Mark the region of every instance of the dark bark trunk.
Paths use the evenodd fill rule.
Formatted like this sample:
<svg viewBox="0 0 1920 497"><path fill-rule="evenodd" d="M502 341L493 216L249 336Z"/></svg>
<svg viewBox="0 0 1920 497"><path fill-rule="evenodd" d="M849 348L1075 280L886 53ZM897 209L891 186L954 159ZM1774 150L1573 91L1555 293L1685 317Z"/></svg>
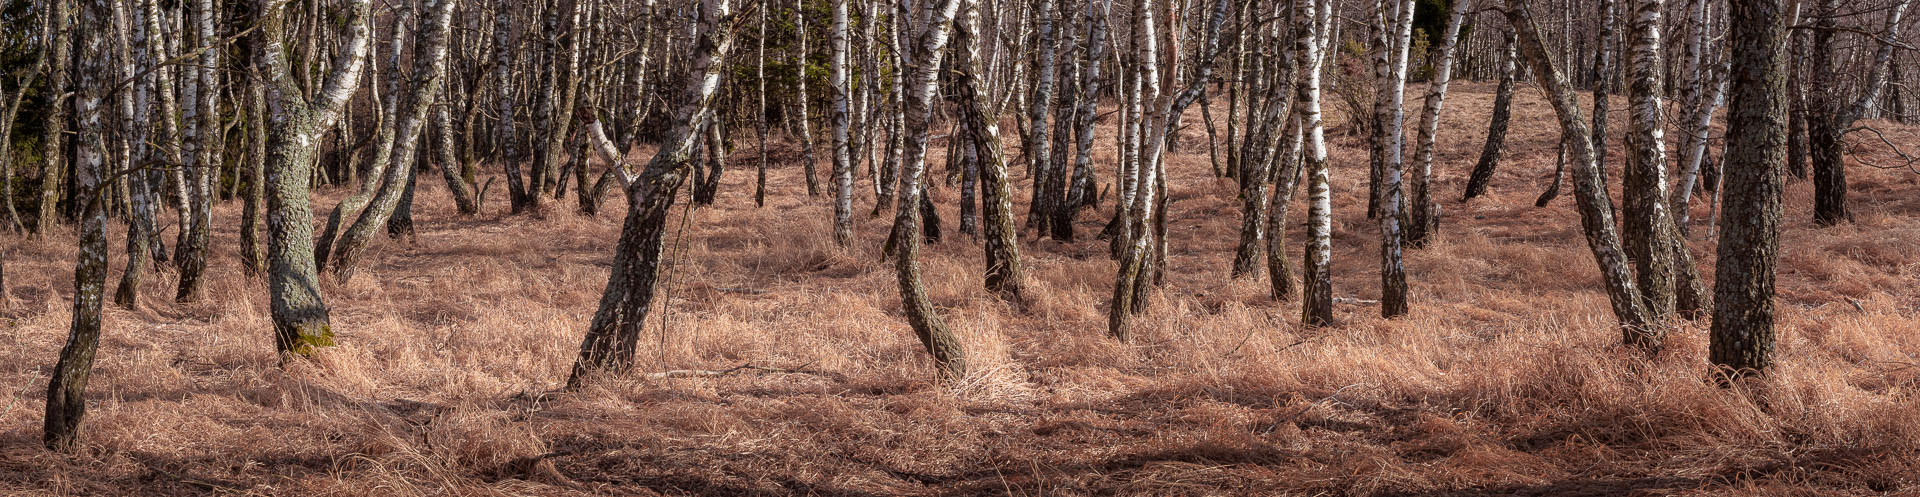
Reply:
<svg viewBox="0 0 1920 497"><path fill-rule="evenodd" d="M1463 202L1484 194L1499 162L1511 116L1511 102L1514 90L1518 55L1516 49L1514 36L1510 31L1505 34L1505 54L1501 59L1498 86L1489 123L1489 130L1480 156L1470 175L1462 200Z"/></svg>
<svg viewBox="0 0 1920 497"><path fill-rule="evenodd" d="M1781 211L1783 148L1787 140L1784 123L1787 106L1786 69L1786 2L1782 0L1730 0L1731 93L1727 132L1726 185L1716 268L1714 316L1709 335L1709 360L1734 375L1763 371L1770 365L1774 339L1774 285Z"/></svg>
<svg viewBox="0 0 1920 497"><path fill-rule="evenodd" d="M698 15L689 66L671 100L669 128L658 151L638 178L624 178L629 208L615 252L615 257L609 280L567 382L569 390L579 388L592 373L620 374L631 367L636 351L639 333L651 306L659 267L665 222L681 187L693 167L691 158L695 144L701 141L702 116L708 116L726 55L732 45L730 0L704 0Z"/></svg>

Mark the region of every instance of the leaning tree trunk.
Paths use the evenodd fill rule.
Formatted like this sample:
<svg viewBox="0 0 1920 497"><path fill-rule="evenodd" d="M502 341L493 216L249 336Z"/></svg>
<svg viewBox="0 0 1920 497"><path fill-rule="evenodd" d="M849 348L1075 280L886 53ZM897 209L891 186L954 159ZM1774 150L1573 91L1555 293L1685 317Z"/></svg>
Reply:
<svg viewBox="0 0 1920 497"><path fill-rule="evenodd" d="M270 310L276 333L276 347L280 352L306 356L334 342L329 315L318 286L318 273L312 251L312 216L309 186L315 148L322 133L337 122L360 79L372 34L368 23L371 0L354 0L348 4L350 16L345 26L346 36L323 82L310 100L303 98L291 66L300 62L285 60L286 0L257 0L253 10L255 63L267 81L268 108L272 110L268 128L266 166Z"/></svg>
<svg viewBox="0 0 1920 497"><path fill-rule="evenodd" d="M1275 178L1275 184L1268 210L1266 248L1271 293L1275 299L1283 302L1291 300L1294 292L1293 270L1287 258L1284 241L1290 202L1296 192L1302 169L1300 158L1304 138L1297 115L1288 122L1287 129L1291 145L1281 160L1281 167Z"/></svg>
<svg viewBox="0 0 1920 497"><path fill-rule="evenodd" d="M1268 192L1277 139L1296 99L1287 98L1299 74L1295 70L1297 59L1290 54L1276 61L1277 74L1266 76L1265 90L1258 95L1249 94L1249 98L1259 99L1263 104L1249 108L1246 136L1234 161L1240 166L1234 175L1238 183L1242 214L1239 240L1229 275L1236 277L1252 275L1257 267L1262 248L1261 241L1266 235Z"/></svg>
<svg viewBox="0 0 1920 497"><path fill-rule="evenodd" d="M1489 128L1480 157L1471 173L1462 198L1462 202L1484 195L1499 162L1511 116L1511 103L1515 85L1518 55L1515 34L1510 30L1505 33L1504 54L1501 58L1498 85L1489 123Z"/></svg>
<svg viewBox="0 0 1920 497"><path fill-rule="evenodd" d="M902 89L904 99L905 139L902 155L898 211L893 229L897 243L896 267L902 302L910 324L934 361L941 377L949 381L956 381L966 374L965 351L958 340L937 315L928 297L917 259L922 237L912 235L920 229L922 204L925 190L922 184L937 76L941 68L941 52L948 43L952 22L962 0L933 0L920 7L926 23L917 29L911 28L911 0L898 3L896 29L912 29L914 33L909 53L903 54L907 72Z"/></svg>
<svg viewBox="0 0 1920 497"><path fill-rule="evenodd" d="M427 0L423 28L412 58L415 81L411 83L407 94L394 113L397 121L393 124L396 142L392 149L378 152L389 155L387 169L380 180L380 187L366 208L361 210L357 219L340 237L330 268L339 282L344 283L354 275L368 245L379 230L384 227L411 184L418 143L425 127L425 119L443 82L441 66L445 63L452 14L459 0Z"/></svg>
<svg viewBox="0 0 1920 497"><path fill-rule="evenodd" d="M1098 199L1095 190L1091 159L1095 131L1094 127L1101 81L1101 69L1105 61L1109 36L1107 18L1111 10L1112 0L1089 0L1084 18L1089 25L1088 45L1082 61L1080 92L1091 97L1076 100L1078 107L1074 113L1075 145L1074 169L1064 202L1053 207L1052 232L1054 239L1061 241L1071 241L1073 237L1073 219L1080 209L1093 206Z"/></svg>
<svg viewBox="0 0 1920 497"><path fill-rule="evenodd" d="M1430 199L1429 190L1432 167L1441 112L1451 78L1459 32L1469 10L1470 0L1454 0L1449 13L1446 27L1439 46L1437 58L1432 62L1433 70L1417 132L1413 157L1416 167L1408 184L1410 197L1408 223L1405 227L1405 241L1408 247L1418 248L1425 246L1431 234L1437 230L1439 216L1437 204Z"/></svg>
<svg viewBox="0 0 1920 497"><path fill-rule="evenodd" d="M981 40L978 36L979 14L975 2L967 1L963 21L955 22L954 63L956 67L956 100L968 128L979 174L982 193L986 268L984 281L987 288L1015 302L1021 302L1024 276L1019 252L1018 227L1013 217L1012 196L997 120L992 117L986 104L989 98L981 75L991 67L982 68L978 56Z"/></svg>
<svg viewBox="0 0 1920 497"><path fill-rule="evenodd" d="M370 207L375 195L383 189L398 137L397 123L401 115L399 98L405 89L402 85L400 68L404 51L408 23L413 13L409 7L395 11L390 17L392 25L384 67L375 65L371 72L384 76L381 86L375 93L379 96L379 120L374 132L376 141L370 166L360 175L355 191L340 200L329 214L316 241L314 252L316 266L324 270L333 266L334 245L342 230L357 219ZM531 188L537 193L537 180Z"/></svg>
<svg viewBox="0 0 1920 497"><path fill-rule="evenodd" d="M1761 372L1770 365L1774 340L1774 290L1783 185L1782 174L1788 100L1786 78L1788 58L1783 47L1789 45L1784 0L1730 0L1730 46L1733 71L1728 74L1731 95L1728 121L1724 200L1716 266L1714 315L1709 335L1709 360L1736 375Z"/></svg>
<svg viewBox="0 0 1920 497"><path fill-rule="evenodd" d="M631 367L636 351L638 337L653 299L667 217L692 167L691 157L695 144L702 139L700 118L707 115L724 69L722 62L734 41L730 30L734 14L729 0L701 0L682 84L669 97L670 120L660 148L638 176L624 170L618 153L597 128L593 130L625 187L629 205L608 283L568 380L568 389L580 388L589 375L598 373L619 374Z"/></svg>
<svg viewBox="0 0 1920 497"><path fill-rule="evenodd" d="M75 180L78 197L74 199L81 212L79 223L80 242L74 277L75 294L68 339L50 376L43 429L43 442L48 448L70 452L77 444L86 410L85 392L102 326L101 318L102 302L107 273L107 254L104 201L101 197L104 175L104 135L101 103L113 76L107 72L107 37L112 27L108 0L87 0L80 10L77 75L79 84L74 106L79 145L74 158Z"/></svg>
<svg viewBox="0 0 1920 497"><path fill-rule="evenodd" d="M1525 55L1549 96L1563 131L1572 147L1571 157L1575 194L1587 240L1603 277L1613 312L1620 323L1627 343L1649 348L1658 347L1659 335L1650 326L1650 320L1622 251L1605 185L1598 170L1588 129L1574 93L1565 76L1555 64L1530 18L1526 0L1508 0L1505 15L1518 37L1520 52Z"/></svg>
<svg viewBox="0 0 1920 497"><path fill-rule="evenodd" d="M454 137L456 132L453 125L452 112L453 92L448 84L442 84L441 89L441 105L434 106L434 124L437 130L437 139L434 145L433 154L449 192L455 202L457 212L463 215L471 215L479 213L477 201L468 181L461 174L461 161L456 158ZM441 64L443 80L448 76L444 72L450 64Z"/></svg>

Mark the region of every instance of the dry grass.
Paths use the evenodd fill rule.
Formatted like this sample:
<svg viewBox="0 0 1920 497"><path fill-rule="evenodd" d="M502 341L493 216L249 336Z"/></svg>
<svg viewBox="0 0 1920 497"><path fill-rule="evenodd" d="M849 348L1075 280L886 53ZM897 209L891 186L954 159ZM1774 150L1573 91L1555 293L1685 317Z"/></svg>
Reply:
<svg viewBox="0 0 1920 497"><path fill-rule="evenodd" d="M721 369L745 363L807 371L682 379L607 379L579 393L557 393L603 286L620 213L507 217L499 197L480 218L458 219L440 189L423 180L417 243L380 242L358 280L326 289L342 344L311 361L276 364L261 284L233 271L236 207L223 205L208 303L171 304L172 274L151 277L140 310L109 308L81 453L59 456L38 446L44 383L67 327L74 236L5 241L12 298L0 312L0 494L515 495L617 494L1128 495L1318 494L1375 495L1869 494L1920 491L1920 287L1920 179L1907 172L1852 169L1858 224L1818 230L1809 223L1810 185L1790 182L1780 281L1779 365L1771 377L1725 390L1706 379L1704 323L1680 323L1668 353L1651 360L1621 349L1569 197L1541 210L1530 206L1550 171L1556 133L1535 90L1519 94L1511 152L1486 199L1455 202L1481 141L1492 85L1458 84L1449 103L1435 194L1447 211L1445 231L1431 248L1408 253L1416 306L1412 317L1384 322L1369 305L1337 305L1341 327L1301 331L1296 306L1269 300L1264 282L1225 277L1238 220L1230 182L1208 177L1204 142L1194 141L1173 158L1171 275L1127 346L1104 338L1104 306L1114 267L1100 241L1026 243L1035 306L1015 309L980 291L978 243L953 234L924 256L934 302L967 344L974 372L950 390L929 382L934 372L902 319L890 269L876 255L887 221L860 217L861 246L842 251L827 236L828 203L803 197L796 164L781 165L766 209L751 208L748 165L736 165L716 207L692 212L664 283L665 308L647 326L641 369ZM1375 226L1360 216L1366 171L1360 142L1335 139L1336 295L1377 296ZM1696 226L1694 247L1710 274L1713 245ZM1078 227L1087 239L1102 219L1088 215ZM1896 129L1895 138L1915 143L1916 129Z"/></svg>

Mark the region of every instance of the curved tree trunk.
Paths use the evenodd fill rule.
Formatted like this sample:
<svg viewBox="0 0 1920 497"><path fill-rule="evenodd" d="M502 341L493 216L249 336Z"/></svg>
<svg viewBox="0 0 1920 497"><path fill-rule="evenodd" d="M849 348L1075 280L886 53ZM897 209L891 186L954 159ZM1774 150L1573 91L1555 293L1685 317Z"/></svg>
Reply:
<svg viewBox="0 0 1920 497"><path fill-rule="evenodd" d="M976 156L982 192L986 266L985 287L1017 303L1023 300L1024 273L1019 252L1018 227L1013 217L1012 196L997 120L992 117L986 105L988 98L981 75L987 68L981 68L978 53L982 40L978 35L979 15L977 6L970 0L965 7L964 20L955 23L956 100L968 128L972 147Z"/></svg>
<svg viewBox="0 0 1920 497"><path fill-rule="evenodd" d="M1504 146L1504 141L1511 118L1511 104L1515 83L1518 55L1515 35L1509 30L1505 35L1504 54L1501 58L1498 85L1489 123L1489 130L1480 156L1471 173L1462 198L1463 202L1484 194L1498 165Z"/></svg>
<svg viewBox="0 0 1920 497"><path fill-rule="evenodd" d="M1587 241L1602 274L1613 311L1620 323L1627 343L1652 350L1658 348L1660 336L1650 326L1650 319L1633 278L1633 273L1622 253L1619 237L1615 230L1612 205L1598 170L1587 125L1565 76L1554 63L1530 19L1526 0L1507 0L1506 17L1518 36L1520 52L1525 55L1548 94L1564 133L1569 136L1575 192Z"/></svg>
<svg viewBox="0 0 1920 497"><path fill-rule="evenodd" d="M1091 159L1095 130L1094 126L1100 92L1101 70L1106 58L1109 37L1107 20L1112 4L1112 0L1089 0L1084 18L1089 25L1088 46L1082 61L1080 92L1093 97L1077 99L1078 108L1075 112L1075 146L1074 169L1064 202L1055 206L1052 223L1054 240L1069 241L1073 239L1073 220L1079 209L1093 207L1098 200L1095 189Z"/></svg>
<svg viewBox="0 0 1920 497"><path fill-rule="evenodd" d="M931 0L922 7L926 25L915 29L907 20L915 17L908 10L909 2L899 3L896 29L915 31L909 53L902 56L907 59L904 92L905 141L902 156L900 203L893 230L898 240L897 275L902 301L910 324L933 359L942 378L953 382L966 374L965 350L935 312L922 281L917 258L921 239L911 234L919 230L922 210L913 206L923 205L925 192L922 181L937 76L941 68L941 53L947 44L953 20L963 0Z"/></svg>
<svg viewBox="0 0 1920 497"><path fill-rule="evenodd" d="M107 273L107 255L104 202L99 193L105 171L103 147L95 146L104 143L102 102L108 82L115 78L107 72L107 35L112 30L107 0L87 0L80 10L78 73L79 84L74 106L79 141L89 146L78 147L74 159L75 181L79 198L75 199L81 211L79 253L74 271L75 291L69 336L50 377L43 430L43 444L58 451L72 451L77 444L86 410L85 392L102 326L101 318L102 302Z"/></svg>
<svg viewBox="0 0 1920 497"><path fill-rule="evenodd" d="M344 283L355 274L361 258L376 232L383 227L411 184L418 143L425 127L425 118L443 82L441 66L445 61L452 13L459 0L428 0L421 36L412 58L415 67L412 72L418 80L412 83L405 98L395 110L394 134L398 137L392 149L379 152L388 155L388 167L380 179L380 187L368 206L360 212L357 219L340 237L331 269L338 281Z"/></svg>
<svg viewBox="0 0 1920 497"><path fill-rule="evenodd" d="M1815 194L1814 220L1817 225L1829 226L1853 220L1847 205L1847 187L1844 168L1844 135L1853 124L1876 105L1887 82L1886 74L1893 59L1895 45L1889 41L1899 39L1904 16L1913 0L1897 0L1889 12L1872 59L1864 90L1850 103L1844 101L1843 85L1828 85L1813 94L1808 121ZM1836 74L1835 61L1838 56L1833 39L1836 32L1835 20L1840 14L1840 0L1820 0L1812 37L1813 48L1809 56L1813 61L1812 75Z"/></svg>
<svg viewBox="0 0 1920 497"><path fill-rule="evenodd" d="M718 87L724 60L734 41L730 29L733 14L729 0L701 0L683 86L674 89L668 102L671 115L661 147L637 177L623 169L618 153L597 128L593 130L601 140L600 150L609 157L626 189L629 208L615 252L612 272L567 383L567 389L577 389L594 373L620 374L631 367L636 351L638 337L652 302L658 271L666 218L692 168L692 151L703 136L699 133Z"/></svg>
<svg viewBox="0 0 1920 497"><path fill-rule="evenodd" d="M1430 199L1429 188L1439 124L1445 97L1452 77L1452 69L1456 56L1458 34L1469 10L1471 0L1454 0L1449 12L1447 24L1439 46L1435 48L1439 53L1432 63L1433 75L1428 87L1416 137L1413 158L1416 168L1408 184L1409 208L1408 223L1405 227L1405 242L1408 247L1417 248L1424 247L1432 233L1437 231L1439 216L1437 203Z"/></svg>

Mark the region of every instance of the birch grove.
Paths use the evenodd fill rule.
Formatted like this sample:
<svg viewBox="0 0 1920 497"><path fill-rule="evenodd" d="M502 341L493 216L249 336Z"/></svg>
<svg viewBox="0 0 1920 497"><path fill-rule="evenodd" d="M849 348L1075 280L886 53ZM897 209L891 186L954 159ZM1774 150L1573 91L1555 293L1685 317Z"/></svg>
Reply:
<svg viewBox="0 0 1920 497"><path fill-rule="evenodd" d="M261 304L279 364L295 364L349 346L369 311L349 304L336 324L328 296L375 297L439 249L539 272L570 261L561 248L592 246L591 277L606 277L592 308L540 318L571 328L563 393L635 374L654 336L665 367L672 313L734 296L774 293L821 274L846 284L807 298L835 299L884 272L889 333L943 386L960 393L1034 352L990 345L1005 326L978 309L1040 319L1104 318L1104 324L1047 330L1108 341L1110 354L1151 357L1197 306L1275 331L1336 334L1381 323L1419 323L1458 297L1439 295L1505 273L1527 254L1483 248L1496 242L1578 247L1592 263L1553 259L1555 292L1606 300L1605 310L1569 317L1608 323L1609 338L1652 356L1707 331L1707 358L1726 379L1778 370L1779 280L1789 217L1809 213L1817 230L1861 219L1862 231L1904 211L1884 174L1919 171L1902 122L1914 119L1911 0L1136 0L385 0L52 0L0 4L8 23L0 40L0 223L9 247L76 247L73 291L31 293L33 306L71 298L69 337L50 373L44 444L71 451L82 437L87 378L102 337L106 277L120 268L107 319L164 315L211 322L210 309ZM675 277L712 272L718 254L752 252L751 279L674 294ZM509 259L476 247L442 247L499 231L540 249L537 257ZM1876 180L1850 186L1847 170L1872 166ZM767 304L838 311L829 299ZM1482 219L1525 219L1527 237ZM1435 261L1470 258L1477 269L1459 270ZM1552 203L1568 180L1574 205ZM769 224L822 238L765 233ZM962 235L942 238L943 215ZM1874 301L1847 299L1864 314ZM221 283L228 270L248 283Z"/></svg>

